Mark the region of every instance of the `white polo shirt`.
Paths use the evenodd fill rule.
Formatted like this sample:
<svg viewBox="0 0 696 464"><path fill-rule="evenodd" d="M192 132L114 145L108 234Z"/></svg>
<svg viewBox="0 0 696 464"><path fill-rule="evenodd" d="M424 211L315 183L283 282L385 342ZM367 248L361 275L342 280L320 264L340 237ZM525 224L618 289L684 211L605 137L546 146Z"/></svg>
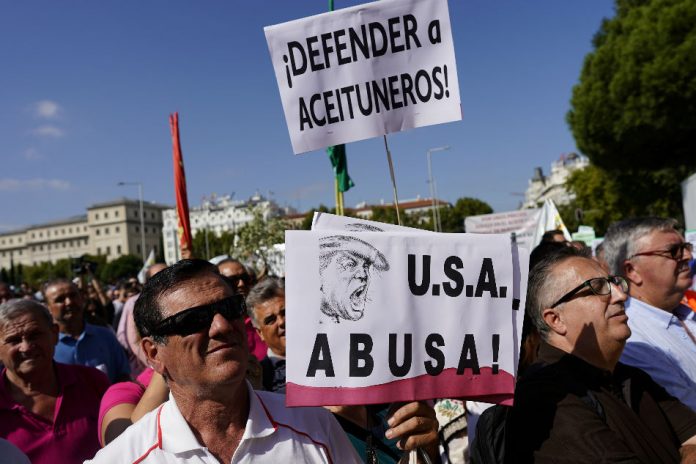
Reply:
<svg viewBox="0 0 696 464"><path fill-rule="evenodd" d="M250 408L245 430L241 441L232 458L231 463L358 463L362 462L341 427L329 412L321 408L285 408L285 395L262 391L255 391L248 385ZM116 439L103 449L89 462L98 463L150 464L159 463L205 463L218 464L217 459L200 444L181 414L171 394L169 400L128 428Z"/></svg>

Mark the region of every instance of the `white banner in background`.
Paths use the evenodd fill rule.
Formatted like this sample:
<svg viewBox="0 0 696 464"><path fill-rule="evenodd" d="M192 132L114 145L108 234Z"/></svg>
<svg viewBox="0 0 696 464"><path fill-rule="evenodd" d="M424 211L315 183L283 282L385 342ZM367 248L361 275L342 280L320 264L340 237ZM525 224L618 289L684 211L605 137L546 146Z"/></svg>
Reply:
<svg viewBox="0 0 696 464"><path fill-rule="evenodd" d="M461 112L457 72L448 9L447 0L382 0L264 28L294 152L296 154L418 127L460 120Z"/></svg>
<svg viewBox="0 0 696 464"><path fill-rule="evenodd" d="M303 406L382 403L448 397L464 397L488 402L512 404L525 298L516 299L515 295L526 295L528 257L526 250L520 254L508 235L436 234L414 234L387 232L353 232L343 231L286 231L287 389L287 406Z"/></svg>

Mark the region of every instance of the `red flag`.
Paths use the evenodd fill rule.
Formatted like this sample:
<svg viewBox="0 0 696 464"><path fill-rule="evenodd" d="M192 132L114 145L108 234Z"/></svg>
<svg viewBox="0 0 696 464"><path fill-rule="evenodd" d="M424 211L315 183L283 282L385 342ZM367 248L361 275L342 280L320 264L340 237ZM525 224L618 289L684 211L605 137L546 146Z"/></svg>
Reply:
<svg viewBox="0 0 696 464"><path fill-rule="evenodd" d="M178 233L182 257L185 259L191 257L192 247L192 241L187 194L185 174L182 155L179 135L178 118L178 113L170 114L170 123L173 147L174 184L175 188L177 212L179 220L178 227Z"/></svg>

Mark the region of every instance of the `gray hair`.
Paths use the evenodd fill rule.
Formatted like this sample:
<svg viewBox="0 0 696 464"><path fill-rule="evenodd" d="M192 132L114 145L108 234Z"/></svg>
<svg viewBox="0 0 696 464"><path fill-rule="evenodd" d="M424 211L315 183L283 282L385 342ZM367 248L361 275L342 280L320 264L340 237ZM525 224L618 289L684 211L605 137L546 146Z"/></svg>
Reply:
<svg viewBox="0 0 696 464"><path fill-rule="evenodd" d="M254 307L263 303L276 297L285 297L285 284L284 279L269 276L262 280L251 289L246 299L247 311L255 328L259 328L259 323L255 314Z"/></svg>
<svg viewBox="0 0 696 464"><path fill-rule="evenodd" d="M27 313L32 313L38 316L38 319L42 320L47 323L49 327L52 327L54 323L53 317L47 308L42 304L34 300L26 299L12 299L0 305L0 329L4 329L7 323Z"/></svg>
<svg viewBox="0 0 696 464"><path fill-rule="evenodd" d="M563 262L571 258L588 258L579 251L573 247L567 246L563 246L557 250L543 255L530 271L529 275L526 305L527 314L536 328L540 336L543 340L547 340L548 336L549 328L543 317L543 310L551 306L557 296L557 279L552 276L553 272L556 267Z"/></svg>
<svg viewBox="0 0 696 464"><path fill-rule="evenodd" d="M671 218L649 217L641 217L627 219L611 224L607 231L604 241L604 258L609 267L611 273L617 275L623 275L624 271L623 267L624 261L630 258L637 252L636 247L637 242L642 238L656 231L677 231L678 222Z"/></svg>

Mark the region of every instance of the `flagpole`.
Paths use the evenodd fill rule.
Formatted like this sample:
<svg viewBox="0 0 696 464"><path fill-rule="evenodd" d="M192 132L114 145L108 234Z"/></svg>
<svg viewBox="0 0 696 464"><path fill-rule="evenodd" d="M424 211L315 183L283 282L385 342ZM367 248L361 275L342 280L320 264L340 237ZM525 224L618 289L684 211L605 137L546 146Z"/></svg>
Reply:
<svg viewBox="0 0 696 464"><path fill-rule="evenodd" d="M383 137L389 168L391 180L393 188L394 204L396 209L397 221L398 225L402 225L399 208L398 196L392 159L390 151L388 145L386 135L383 136Z"/></svg>

